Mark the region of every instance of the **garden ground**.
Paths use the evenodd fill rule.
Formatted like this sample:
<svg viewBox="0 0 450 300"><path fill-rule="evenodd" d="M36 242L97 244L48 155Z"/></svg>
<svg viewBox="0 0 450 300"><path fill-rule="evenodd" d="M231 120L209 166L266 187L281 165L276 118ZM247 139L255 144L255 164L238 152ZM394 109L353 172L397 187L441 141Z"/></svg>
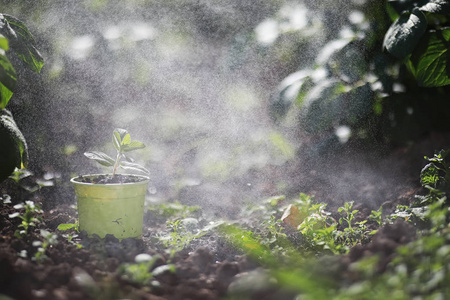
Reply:
<svg viewBox="0 0 450 300"><path fill-rule="evenodd" d="M110 235L104 239L90 238L73 230L61 231L56 228L61 224L75 223L76 213L73 203L58 205L49 199L58 198L58 187L43 188L32 194L10 180L2 183L0 254L0 299L221 299L294 299L299 292L275 283L263 264L216 230L220 226L219 219L239 225L260 222L242 214L244 204L235 200L250 190L231 190L231 198L217 201L227 205L201 207L202 203L195 203L195 193L201 194L201 184L190 198L190 203L172 202L171 216L167 214L167 205L153 205L146 213L144 219L144 233L142 239L127 239L120 241ZM408 205L414 201L414 195L421 193L419 178L420 168L424 165L423 154L431 155L434 150L445 145L445 135L435 134L412 147L398 149L382 154L374 155L375 151L355 151L350 144L326 158L301 160L288 166L268 167L264 174L249 174L242 182L251 180L254 189L264 190L272 198L278 195L270 195L271 183L288 169L288 174L283 178L288 184L288 195L274 206L281 205L301 192L316 196L314 201L328 204L327 209L333 217L338 214L338 207L351 200L360 212L353 222L367 219L371 211L382 205L384 216L393 213L398 204ZM382 258L378 261L378 272L382 273L395 255L397 246L413 241L415 234L414 226L404 221L398 220L390 224L384 225L373 237L370 242L353 246L347 254L339 255L320 254L318 259L330 261L318 271L333 275L336 282L349 286L356 278L351 266L355 261L375 255ZM34 215L42 217L29 226L26 234L16 234L23 219L19 217L11 218L18 211L23 217L25 209L13 205L31 200L45 209L41 214L36 206ZM177 221L189 219L198 228L208 225L213 229L183 239L184 229L177 226ZM164 244L164 234L173 238ZM234 183L226 183L231 187L238 185ZM275 214L277 220L282 216ZM280 229L289 232L289 228Z"/></svg>

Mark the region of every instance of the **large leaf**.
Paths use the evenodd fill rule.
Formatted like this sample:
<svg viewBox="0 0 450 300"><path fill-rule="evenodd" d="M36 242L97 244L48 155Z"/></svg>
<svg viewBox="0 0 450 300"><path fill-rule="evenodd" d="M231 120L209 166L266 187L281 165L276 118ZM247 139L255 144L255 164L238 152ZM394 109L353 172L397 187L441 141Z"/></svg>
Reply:
<svg viewBox="0 0 450 300"><path fill-rule="evenodd" d="M309 76L311 75L311 70L301 70L287 76L279 85L276 94L270 98L269 110L271 116L274 120L278 120L285 116L291 106L297 98Z"/></svg>
<svg viewBox="0 0 450 300"><path fill-rule="evenodd" d="M15 71L13 67L7 57L2 54L3 50L0 50L0 109L4 109L8 103L15 89L17 80Z"/></svg>
<svg viewBox="0 0 450 300"><path fill-rule="evenodd" d="M416 78L419 86L428 87L433 87L442 86L450 84L450 70L449 66L450 62L449 56L450 42L450 28L436 31L429 31L425 34L418 47L413 53L410 60L411 61L410 66L412 67L412 71Z"/></svg>
<svg viewBox="0 0 450 300"><path fill-rule="evenodd" d="M371 88L370 83L366 83L365 85L357 87L353 89L346 94L346 103L345 112L342 113L345 115L345 122L350 125L360 121L373 111L373 105L374 93Z"/></svg>
<svg viewBox="0 0 450 300"><path fill-rule="evenodd" d="M146 174L150 174L150 172L144 167L138 164L129 162L127 161L123 161L120 163L120 167L127 170L137 171L142 172Z"/></svg>
<svg viewBox="0 0 450 300"><path fill-rule="evenodd" d="M44 59L43 58L37 49L35 41L31 33L23 22L16 18L6 14L2 14L4 15L0 15L0 23L4 22L5 20L9 28L6 37L9 39L11 47L19 58L26 63L27 66L36 73L40 73L44 63Z"/></svg>
<svg viewBox="0 0 450 300"><path fill-rule="evenodd" d="M88 151L90 152L85 152L84 155L90 159L94 160L101 164L101 165L109 167L114 166L115 162L115 160L106 154L102 152L94 151Z"/></svg>
<svg viewBox="0 0 450 300"><path fill-rule="evenodd" d="M352 39L348 38L342 38L334 40L333 40L324 45L321 49L316 58L316 63L320 65L323 65L327 63L336 53L340 51L352 41Z"/></svg>
<svg viewBox="0 0 450 300"><path fill-rule="evenodd" d="M400 59L406 58L414 49L425 32L427 27L427 21L425 16L419 9L415 8L412 12L405 12L391 25L386 34L383 43L383 47L391 54Z"/></svg>
<svg viewBox="0 0 450 300"><path fill-rule="evenodd" d="M21 168L26 168L28 164L28 151L27 144L25 138L15 122L12 115L9 111L4 109L5 110L0 110L0 127L7 133L10 138L14 141L15 145L14 145L19 152L20 159L16 167L20 169ZM6 141L0 141L1 143ZM6 146L2 144L2 147Z"/></svg>
<svg viewBox="0 0 450 300"><path fill-rule="evenodd" d="M329 129L338 124L342 116L342 110L344 106L344 99L343 95L345 92L343 84L341 82L333 80L324 80L317 85L306 95L301 115L301 123L305 126L305 130L310 133L317 133Z"/></svg>
<svg viewBox="0 0 450 300"><path fill-rule="evenodd" d="M352 42L348 43L348 41L342 48L338 49L333 53L331 54L326 63L329 69L343 80L347 82L352 83L362 79L364 75L368 73L368 65L364 58L364 54L362 53L362 49Z"/></svg>
<svg viewBox="0 0 450 300"><path fill-rule="evenodd" d="M428 0L428 1L425 2L428 2L419 7L420 10L433 13L446 14L450 12L450 1L446 0Z"/></svg>

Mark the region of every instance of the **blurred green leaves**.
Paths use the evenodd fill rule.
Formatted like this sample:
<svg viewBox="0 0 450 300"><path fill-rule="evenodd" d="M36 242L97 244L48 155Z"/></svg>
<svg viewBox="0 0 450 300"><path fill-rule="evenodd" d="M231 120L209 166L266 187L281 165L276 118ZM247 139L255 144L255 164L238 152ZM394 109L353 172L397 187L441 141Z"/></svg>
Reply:
<svg viewBox="0 0 450 300"><path fill-rule="evenodd" d="M442 96L446 92L434 90L435 96L426 97L408 94L417 87L441 87L450 84L450 28L446 28L450 22L450 2L439 0L394 0L383 2L371 3L372 6L356 5L352 6L353 11L347 12L349 23L340 23L338 28L325 28L329 34L315 57L314 63L306 66L286 77L280 84L271 99L269 108L272 118L279 122L284 118L286 127L293 121L309 134L318 138L318 145L327 138L326 145L330 141L330 147L337 146L336 129L346 125L353 132L352 137L378 140L383 139L399 139L394 135L388 136L397 130L422 130L422 126L435 126L434 120L438 119L432 112L424 111L420 107L429 105L421 102ZM399 113L392 98L403 102L398 108L407 114ZM359 16L358 22L352 21L351 14ZM435 123L439 128L443 125Z"/></svg>
<svg viewBox="0 0 450 300"><path fill-rule="evenodd" d="M12 16L4 14L3 19L8 24L9 30L6 32L11 35L7 36L11 43L11 47L19 58L32 70L37 73L40 73L44 63L44 59L43 58L37 49L35 41L31 33L23 22L16 18Z"/></svg>
<svg viewBox="0 0 450 300"><path fill-rule="evenodd" d="M12 49L19 58L25 63L27 67L37 73L39 73L43 67L44 61L36 46L34 39L31 33L23 22L12 16L4 14L0 14L0 109L4 109L12 96L15 89L17 80L15 70L8 58L6 56L6 51Z"/></svg>

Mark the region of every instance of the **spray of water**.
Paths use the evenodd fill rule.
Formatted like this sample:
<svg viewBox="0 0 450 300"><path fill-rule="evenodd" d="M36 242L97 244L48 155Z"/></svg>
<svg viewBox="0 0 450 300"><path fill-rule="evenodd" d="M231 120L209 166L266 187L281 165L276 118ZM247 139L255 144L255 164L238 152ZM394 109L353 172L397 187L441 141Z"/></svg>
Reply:
<svg viewBox="0 0 450 300"><path fill-rule="evenodd" d="M54 1L36 9L41 13L32 17L25 5L9 4L2 9L27 21L44 51L46 65L44 74L45 90L39 91L37 99L17 100L17 110L26 105L36 105L34 119L29 121L24 130L31 133L30 151L43 168L63 169L66 174L79 174L97 170L81 155L85 151L97 149L108 153L112 128L125 127L136 139L147 142L147 149L135 158L153 172L150 187L151 201L179 200L189 204L198 204L217 210L283 193L296 193L301 189L313 192L318 189L344 199L366 195L358 187L371 188L383 182L371 165L339 165L335 158L319 163L308 154L297 152L310 138L300 139L294 123L274 124L267 113L268 99L285 77L300 68L313 67L316 55L326 39L324 27L344 30L333 34L345 34L344 22L363 23L364 15L355 10L346 21L340 12L352 5L344 1L260 1L250 3L222 1L197 1L190 3L171 1ZM334 129L341 144L345 144L353 132L347 126L339 126ZM307 181L317 172L321 173L323 182ZM37 132L36 126L46 130L41 138ZM294 163L300 157L306 157L301 164ZM51 165L55 158L61 165ZM43 143L50 149L43 149Z"/></svg>

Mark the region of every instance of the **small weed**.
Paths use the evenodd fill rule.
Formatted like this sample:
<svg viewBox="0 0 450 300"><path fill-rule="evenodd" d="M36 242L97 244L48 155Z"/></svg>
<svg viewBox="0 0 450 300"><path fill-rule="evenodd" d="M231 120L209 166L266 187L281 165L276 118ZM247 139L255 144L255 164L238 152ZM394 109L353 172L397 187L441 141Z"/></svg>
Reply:
<svg viewBox="0 0 450 300"><path fill-rule="evenodd" d="M338 232L337 237L338 239L342 239L343 244L350 247L354 246L358 244L368 242L369 240L368 236L369 232L367 226L366 227L367 220L359 222L353 223L355 216L360 210L353 210L353 202L348 202L344 204L344 206L339 208L338 211L342 216L339 220L339 224L344 227L343 231Z"/></svg>
<svg viewBox="0 0 450 300"><path fill-rule="evenodd" d="M75 223L65 223L58 225L57 229L61 231L69 231L69 233L62 234L62 238L63 236L69 243L78 247L78 248L82 248L83 246L75 241L74 239L78 237L77 233L79 232L79 224L77 219ZM75 231L75 233L71 233L70 231Z"/></svg>
<svg viewBox="0 0 450 300"><path fill-rule="evenodd" d="M32 172L26 169L21 169L15 168L15 169L11 175L8 177L11 179L18 185L22 179L32 176L33 174Z"/></svg>
<svg viewBox="0 0 450 300"><path fill-rule="evenodd" d="M287 237L286 233L283 232L283 227L281 226L282 222L282 220L278 219L276 219L276 217L272 215L269 220L265 221L264 221L262 225L266 228L267 233L265 235L265 239L266 239L265 243L270 244L276 243L276 242L281 240L282 239L286 239Z"/></svg>
<svg viewBox="0 0 450 300"><path fill-rule="evenodd" d="M40 233L40 234L43 239L43 241L37 240L32 243L33 247L37 247L37 251L32 259L32 260L37 262L40 263L44 262L48 257L46 255L46 249L52 245L56 245L58 243L57 238L58 240L58 236L55 234L41 228Z"/></svg>
<svg viewBox="0 0 450 300"><path fill-rule="evenodd" d="M118 274L122 279L132 283L144 286L159 287L159 282L154 279L154 275L157 275L158 269L159 268L155 268L155 274L151 273L151 269L153 268L155 263L160 257L159 255L151 256L147 254L138 254L135 259L135 263L124 263L118 267ZM171 268L171 271L175 271L174 266L170 265L160 266L165 267Z"/></svg>
<svg viewBox="0 0 450 300"><path fill-rule="evenodd" d="M383 218L382 220L383 213L383 209L381 205L378 210L374 211L373 209L371 212L371 214L370 214L368 219L371 221L376 223L379 227L383 225Z"/></svg>
<svg viewBox="0 0 450 300"><path fill-rule="evenodd" d="M348 202L344 204L344 207L340 207L337 211L341 214L346 214L341 218L339 220L339 224L343 225L344 221L347 223L347 228L345 229L352 229L352 222L354 218L355 214L359 213L358 212L358 210L352 210L353 204L353 202Z"/></svg>
<svg viewBox="0 0 450 300"><path fill-rule="evenodd" d="M450 150L442 150L430 158L425 156L424 158L429 162L421 171L420 178L421 183L424 188L428 190L428 194L424 196L416 196L418 202L415 206L424 206L435 202L445 197L446 193L450 192L450 165L447 161Z"/></svg>
<svg viewBox="0 0 450 300"><path fill-rule="evenodd" d="M202 230L197 230L192 228L188 228L187 224L183 221L187 219L182 219L184 220L167 221L166 226L170 231L168 235L162 236L158 239L163 243L164 247L169 249L173 254L184 249L186 247L195 239L200 237L206 234L206 232Z"/></svg>
<svg viewBox="0 0 450 300"><path fill-rule="evenodd" d="M39 215L43 213L43 212L39 206L32 201L25 201L25 203L15 205L14 208L17 210L21 210L9 215L9 218L14 218L19 217L22 221L15 233L16 237L20 238L28 234L29 230L34 227L43 222L43 218ZM25 210L22 215L23 208Z"/></svg>

